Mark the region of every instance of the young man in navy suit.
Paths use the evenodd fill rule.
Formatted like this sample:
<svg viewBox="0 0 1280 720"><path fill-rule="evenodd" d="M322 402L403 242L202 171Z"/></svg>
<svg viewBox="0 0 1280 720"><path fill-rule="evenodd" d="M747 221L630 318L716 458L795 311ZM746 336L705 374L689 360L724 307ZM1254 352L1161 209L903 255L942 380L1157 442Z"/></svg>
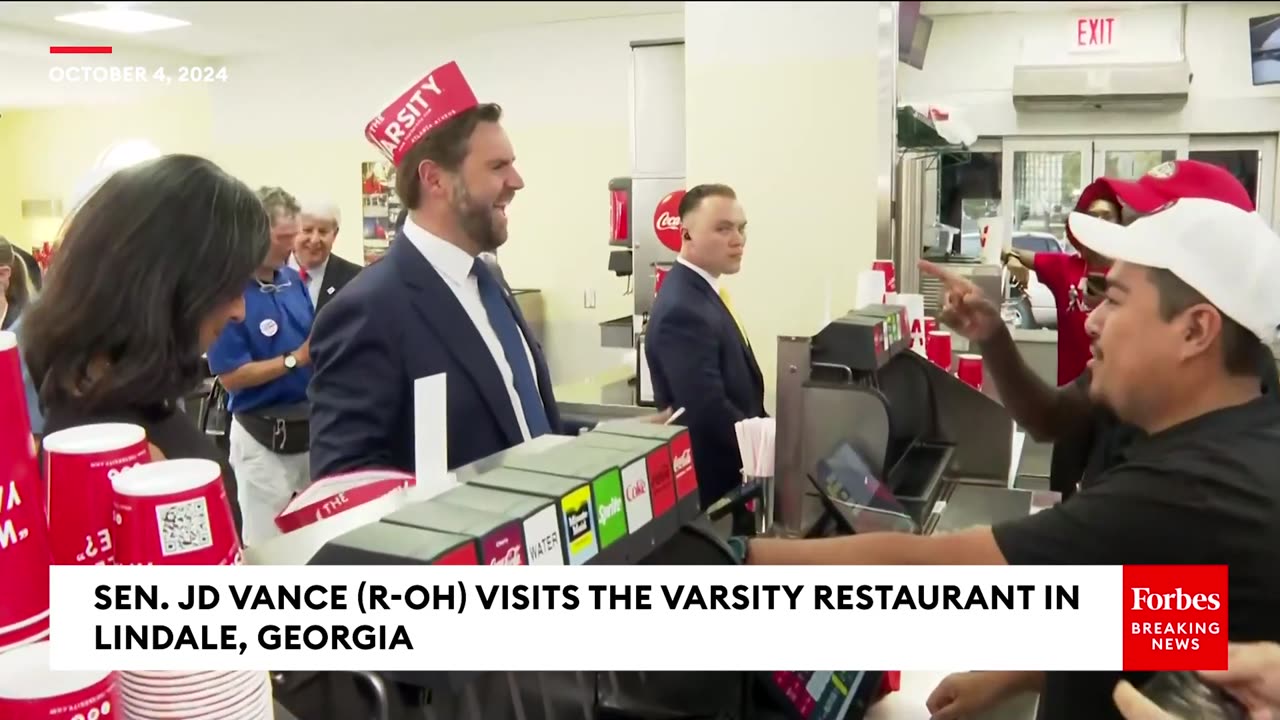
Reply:
<svg viewBox="0 0 1280 720"><path fill-rule="evenodd" d="M506 288L479 255L496 251L508 238L506 207L525 183L515 167L515 152L500 123L502 111L497 104L478 104L456 65L450 62L422 79L369 123L365 135L396 164L396 191L409 214L384 257L355 277L318 315L311 350L316 373L310 388L313 478L364 468L415 470L413 381L444 372L447 378L447 466L454 469L543 434L559 432L561 424L543 351Z"/></svg>
<svg viewBox="0 0 1280 720"><path fill-rule="evenodd" d="M723 184L698 185L687 191L679 206L683 244L677 262L669 271L656 298L646 332L646 354L658 407L685 408L681 420L689 429L702 506L706 507L740 484L741 460L733 424L743 419L764 416L764 383L747 334L735 317L728 293L720 284L721 277L739 272L746 243L746 215L732 188Z"/></svg>

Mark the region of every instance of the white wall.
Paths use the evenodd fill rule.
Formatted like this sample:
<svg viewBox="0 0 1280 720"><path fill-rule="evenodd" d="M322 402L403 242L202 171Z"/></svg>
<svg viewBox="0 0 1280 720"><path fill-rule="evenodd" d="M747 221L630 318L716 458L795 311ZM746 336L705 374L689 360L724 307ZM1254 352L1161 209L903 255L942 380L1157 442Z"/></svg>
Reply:
<svg viewBox="0 0 1280 720"><path fill-rule="evenodd" d="M1280 11L1280 3L1218 3L1196 2L1187 4L1185 51L1194 76L1187 106L1179 113L1017 113L1011 99L1013 68L1017 63L1108 62L1172 60L1177 38L1173 31L1182 8L1173 6L1127 10L973 14L936 16L923 72L903 65L899 69L899 91L903 100L953 104L977 133L987 136L1081 134L1275 133L1280 125L1280 86L1255 87L1251 85L1248 18ZM1067 50L1077 16L1102 14L1115 16L1119 48L1111 55L1070 54Z"/></svg>
<svg viewBox="0 0 1280 720"><path fill-rule="evenodd" d="M511 206L511 237L499 253L505 274L514 287L541 288L546 302L548 354L556 383L575 381L618 362L620 353L601 350L598 322L630 314L631 298L623 295L627 282L608 273L607 180L630 173L628 114L630 98L628 79L631 41L681 37L684 28L681 14L559 23L475 36L449 44L427 43L414 47L379 46L362 37L345 48L317 48L315 54L231 64L228 71L235 80L212 89L212 157L251 184L279 184L299 195L321 194L335 198L348 221L338 237L337 252L352 259L360 258L360 162L382 159L363 137L363 126L389 101L426 71L456 59L480 100L501 103L526 186ZM586 291L595 291L597 307L583 308Z"/></svg>
<svg viewBox="0 0 1280 720"><path fill-rule="evenodd" d="M734 308L748 330L772 400L776 375L776 338L780 335L809 336L853 305L855 273L870 267L876 252L876 158L881 139L877 131L877 3L771 2L688 2L685 13L687 183L720 182L735 186L750 225L742 272L723 281L733 294Z"/></svg>

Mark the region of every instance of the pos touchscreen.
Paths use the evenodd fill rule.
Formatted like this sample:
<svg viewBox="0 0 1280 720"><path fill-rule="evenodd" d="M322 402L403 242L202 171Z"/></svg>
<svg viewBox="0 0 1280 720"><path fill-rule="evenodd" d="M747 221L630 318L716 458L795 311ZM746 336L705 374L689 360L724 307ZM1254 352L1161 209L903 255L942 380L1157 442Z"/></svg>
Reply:
<svg viewBox="0 0 1280 720"><path fill-rule="evenodd" d="M823 505L846 533L884 532L888 531L914 533L918 531L918 526L892 491L876 477L861 454L846 442L842 442L826 457L818 462L811 480L816 487Z"/></svg>
<svg viewBox="0 0 1280 720"><path fill-rule="evenodd" d="M861 720L872 702L877 698L883 674L879 672L859 671L778 671L768 674L767 684L774 699L791 720Z"/></svg>

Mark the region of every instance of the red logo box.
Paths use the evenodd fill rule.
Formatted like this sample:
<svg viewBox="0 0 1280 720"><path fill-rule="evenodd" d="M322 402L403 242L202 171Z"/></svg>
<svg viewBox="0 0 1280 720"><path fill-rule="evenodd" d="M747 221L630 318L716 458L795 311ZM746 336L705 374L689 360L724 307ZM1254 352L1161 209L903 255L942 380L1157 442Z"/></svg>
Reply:
<svg viewBox="0 0 1280 720"><path fill-rule="evenodd" d="M1123 570L1124 584L1124 622L1123 667L1124 671L1181 671L1226 670L1228 654L1228 566L1125 566Z"/></svg>

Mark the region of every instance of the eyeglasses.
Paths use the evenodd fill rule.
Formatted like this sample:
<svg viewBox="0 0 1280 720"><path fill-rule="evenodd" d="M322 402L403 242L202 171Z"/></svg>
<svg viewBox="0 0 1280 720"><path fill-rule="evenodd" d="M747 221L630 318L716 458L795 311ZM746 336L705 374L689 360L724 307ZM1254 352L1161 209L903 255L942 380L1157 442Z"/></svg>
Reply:
<svg viewBox="0 0 1280 720"><path fill-rule="evenodd" d="M267 293L275 293L287 288L292 285L291 281L286 281L280 284L265 283L258 279L259 288L260 292Z"/></svg>

